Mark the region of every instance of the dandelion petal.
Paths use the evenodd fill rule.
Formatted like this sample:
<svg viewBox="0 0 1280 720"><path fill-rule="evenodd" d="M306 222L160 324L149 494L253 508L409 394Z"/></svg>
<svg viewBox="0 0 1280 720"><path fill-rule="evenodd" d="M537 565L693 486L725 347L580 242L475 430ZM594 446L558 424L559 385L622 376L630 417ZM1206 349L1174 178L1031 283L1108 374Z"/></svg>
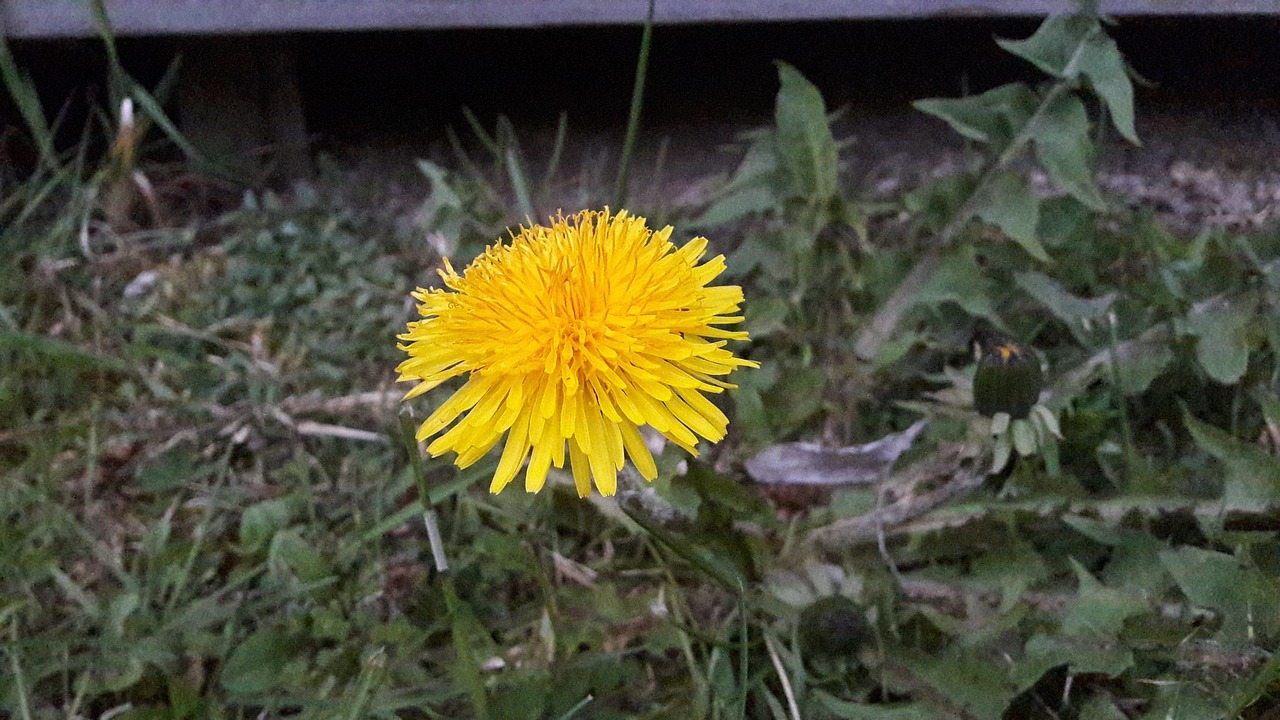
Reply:
<svg viewBox="0 0 1280 720"><path fill-rule="evenodd" d="M397 368L400 381L415 383L403 399L423 396L455 376L467 380L430 415L417 432L433 455L454 451L458 466L473 464L506 438L490 488L495 494L511 483L525 463L525 490L539 492L552 469L569 466L578 495L586 497L594 485L604 496L616 493L619 472L629 458L644 480L657 478L657 467L638 430L647 424L693 454L700 438L712 442L722 439L729 419L703 395L734 386L721 378L740 367L756 367L755 362L735 357L725 346L726 341L747 339L746 333L718 327L740 323L741 288L709 285L726 267L723 255L699 263L709 248L706 238L696 238L679 248L670 242L672 228L650 231L643 218L605 210L552 218L549 224L523 228L508 241L492 245L459 275L447 261L440 273L444 286L414 291L420 316L398 338L407 357Z"/></svg>

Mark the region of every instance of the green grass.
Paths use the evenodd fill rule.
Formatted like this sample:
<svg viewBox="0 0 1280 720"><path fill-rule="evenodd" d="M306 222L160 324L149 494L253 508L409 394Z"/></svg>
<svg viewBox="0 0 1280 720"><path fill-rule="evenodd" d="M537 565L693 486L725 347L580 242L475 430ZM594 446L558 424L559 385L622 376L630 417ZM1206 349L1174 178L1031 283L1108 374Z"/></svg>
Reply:
<svg viewBox="0 0 1280 720"><path fill-rule="evenodd" d="M1053 64L1053 48L1079 41L1105 55L1092 25L1050 25L1037 43L1009 48L1047 70L1049 85L920 105L977 141L972 172L916 189L887 208L845 190L822 96L796 70L781 64L776 126L755 135L742 167L708 207L637 208L677 219L677 237L707 234L745 290L756 370L735 375L730 437L698 463L665 451L653 495L581 501L561 475L540 495L485 493L496 459L459 472L444 458L421 461L451 569L433 571L411 459L401 444L394 336L414 314L408 291L432 279L442 241L459 267L541 194L509 128L489 139L494 163L422 164L432 183L420 226L405 230L324 190L286 203L265 192L189 228L113 225L93 199L113 180L88 157L56 156L0 204L0 412L0 718L312 718L1265 718L1280 703L1280 561L1280 393L1280 231L1209 230L1192 238L1167 233L1148 214L1092 206L1097 192L1074 175L1091 145L1037 154L1048 115L1056 132L1089 142L1092 120L1059 103L1095 92L1123 119L1123 92ZM1010 470L984 479L993 443L969 405L970 335L993 326L1030 345L1048 364L1046 406L1062 425L1061 441L1042 434ZM761 490L744 473L743 460L775 443L826 436L851 445L902 428L923 414L932 421L882 498L860 486L807 496ZM877 525L867 520L967 475L981 481L948 501ZM1021 174L1034 160L1063 188L1054 198L1031 197Z"/></svg>

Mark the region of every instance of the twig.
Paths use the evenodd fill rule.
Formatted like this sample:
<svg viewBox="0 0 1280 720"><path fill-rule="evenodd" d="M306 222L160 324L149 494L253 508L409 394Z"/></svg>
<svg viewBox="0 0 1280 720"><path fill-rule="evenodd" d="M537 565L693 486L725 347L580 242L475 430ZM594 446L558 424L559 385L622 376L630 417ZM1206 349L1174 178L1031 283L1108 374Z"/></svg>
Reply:
<svg viewBox="0 0 1280 720"><path fill-rule="evenodd" d="M337 425L304 420L296 423L294 427L295 431L302 435L330 437L367 442L384 443L388 442L388 438L382 433Z"/></svg>
<svg viewBox="0 0 1280 720"><path fill-rule="evenodd" d="M925 514L948 501L972 491L982 484L984 477L981 473L965 466L965 461L975 456L974 447L963 442L942 447L935 457L911 466L891 477L885 484L885 488L898 487L903 491L895 502L854 518L845 519L811 531L806 540L820 547L829 548L880 540L886 531ZM923 488L933 488L918 492Z"/></svg>
<svg viewBox="0 0 1280 720"><path fill-rule="evenodd" d="M377 410L391 407L404 394L403 390L378 390L326 398L318 398L299 396L286 398L280 403L280 407L289 414L303 414L313 412L340 414L369 409Z"/></svg>
<svg viewBox="0 0 1280 720"><path fill-rule="evenodd" d="M1078 515L1094 518L1110 524L1118 524L1134 512L1145 518L1166 518L1173 515L1184 514L1191 518L1222 523L1224 529L1234 531L1263 532L1280 532L1280 503L1241 505L1227 505L1219 501L1199 501L1178 497L1142 497L1097 501L1085 501L1063 498L1057 501L1043 499L1025 502L984 504L979 507L959 507L946 509L936 514L891 527L889 535L913 535L964 526L1002 512L1021 512L1058 521L1063 515ZM865 533L844 539L848 543L869 542L876 536Z"/></svg>
<svg viewBox="0 0 1280 720"><path fill-rule="evenodd" d="M887 490L886 486L881 486L877 491L875 514L876 524L876 539L879 552L895 581L900 587L903 583L903 578L896 563L888 551L886 536L884 531L883 518L884 501Z"/></svg>
<svg viewBox="0 0 1280 720"><path fill-rule="evenodd" d="M780 682L784 696L787 701L788 711L792 720L801 720L801 715L790 679L782 662L774 641L767 633L764 637L766 648Z"/></svg>

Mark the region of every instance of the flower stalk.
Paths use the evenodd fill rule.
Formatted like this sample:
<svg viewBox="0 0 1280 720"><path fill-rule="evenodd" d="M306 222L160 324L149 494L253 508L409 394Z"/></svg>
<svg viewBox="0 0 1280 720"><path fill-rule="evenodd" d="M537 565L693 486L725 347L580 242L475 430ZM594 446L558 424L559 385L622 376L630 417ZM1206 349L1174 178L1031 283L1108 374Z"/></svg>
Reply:
<svg viewBox="0 0 1280 720"><path fill-rule="evenodd" d="M422 516L434 565L437 572L444 572L448 570L448 563L439 531L436 515L431 504L419 447L414 435L414 422L411 416L411 411L399 414L399 425L401 437L407 450L413 475L416 483L419 502L422 509Z"/></svg>

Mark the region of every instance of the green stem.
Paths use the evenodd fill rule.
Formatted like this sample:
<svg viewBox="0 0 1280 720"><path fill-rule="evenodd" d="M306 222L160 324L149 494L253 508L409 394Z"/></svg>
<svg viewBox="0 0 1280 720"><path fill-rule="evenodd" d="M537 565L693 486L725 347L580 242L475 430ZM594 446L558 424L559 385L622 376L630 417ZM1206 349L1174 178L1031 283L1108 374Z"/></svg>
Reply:
<svg viewBox="0 0 1280 720"><path fill-rule="evenodd" d="M430 502L425 475L415 434L414 422L406 413L399 416L401 436L409 456L411 467L417 487L419 502L422 509L424 526L426 530L435 568L440 573L449 569L435 514Z"/></svg>
<svg viewBox="0 0 1280 720"><path fill-rule="evenodd" d="M739 648L739 665L737 717L746 719L750 684L749 659L749 629L744 586L739 583L738 592L738 608L740 624Z"/></svg>
<svg viewBox="0 0 1280 720"><path fill-rule="evenodd" d="M365 657L358 677L356 690L351 699L343 716L343 720L359 720L369 715L368 711L374 690L383 683L386 672L387 656L384 648L379 647Z"/></svg>
<svg viewBox="0 0 1280 720"><path fill-rule="evenodd" d="M475 717L481 720L489 718L485 686L476 663L469 635L469 625L463 617L464 608L461 599L456 595L452 574L443 575L443 589L447 612L451 620L451 633L457 665L456 670L458 683L465 688L470 698Z"/></svg>
<svg viewBox="0 0 1280 720"><path fill-rule="evenodd" d="M1118 347L1119 343L1116 318L1114 312L1108 315L1110 370L1113 397L1120 415L1122 435L1124 444L1125 482L1126 486L1131 484L1136 464L1136 450L1126 401L1121 386L1120 377Z"/></svg>
<svg viewBox="0 0 1280 720"><path fill-rule="evenodd" d="M650 0L642 37L632 94L627 127L617 174L614 196L614 210L622 208L627 198L628 172L638 131L652 37L655 4L655 0Z"/></svg>
<svg viewBox="0 0 1280 720"><path fill-rule="evenodd" d="M871 323L860 332L855 344L855 353L865 360L873 359L894 330L904 314L914 303L913 299L918 292L932 277L937 268L941 253L951 244L970 219L978 200L992 180L1015 160L1032 137L1035 126L1048 107L1071 88L1066 82L1058 82L1046 93L1035 111L993 163L984 170L973 190L938 234L936 242L898 286L873 317Z"/></svg>
<svg viewBox="0 0 1280 720"><path fill-rule="evenodd" d="M560 716L559 720L570 720L578 714L585 707L594 700L594 696L589 694L567 711Z"/></svg>
<svg viewBox="0 0 1280 720"><path fill-rule="evenodd" d="M31 711L23 668L20 661L18 651L18 622L16 618L11 620L10 630L11 646L8 650L13 674L13 685L21 720L32 720L33 715Z"/></svg>
<svg viewBox="0 0 1280 720"><path fill-rule="evenodd" d="M994 162L984 170L973 190L948 223L939 234L937 247L944 248L950 244L961 229L967 224L980 197L988 185L1019 156L1026 145L1031 141L1035 127L1045 112L1062 95L1071 88L1066 82L1059 82L1054 84L1044 96L1034 112Z"/></svg>

